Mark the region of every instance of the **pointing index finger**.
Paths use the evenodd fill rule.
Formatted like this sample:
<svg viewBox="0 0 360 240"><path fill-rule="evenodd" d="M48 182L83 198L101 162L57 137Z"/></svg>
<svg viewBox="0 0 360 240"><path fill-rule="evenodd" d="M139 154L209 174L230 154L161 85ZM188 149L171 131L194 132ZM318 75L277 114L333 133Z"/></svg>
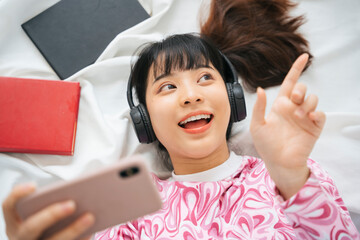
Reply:
<svg viewBox="0 0 360 240"><path fill-rule="evenodd" d="M301 55L300 55L293 64L291 68L285 78L282 84L280 89L279 96L285 96L290 97L292 90L306 65L308 60L309 55L305 53Z"/></svg>

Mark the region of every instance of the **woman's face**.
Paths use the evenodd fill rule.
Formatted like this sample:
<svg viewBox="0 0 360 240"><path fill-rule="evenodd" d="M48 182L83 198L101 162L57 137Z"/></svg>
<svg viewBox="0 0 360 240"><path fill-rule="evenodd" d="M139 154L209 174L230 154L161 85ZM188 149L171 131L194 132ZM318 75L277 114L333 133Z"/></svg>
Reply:
<svg viewBox="0 0 360 240"><path fill-rule="evenodd" d="M171 159L176 158L204 158L217 151L227 150L226 137L226 132L230 117L230 106L224 81L218 71L211 65L196 69L174 71L167 75L154 76L152 67L150 70L147 84L146 95L146 102L152 125L155 133L159 141L163 144L170 154Z"/></svg>

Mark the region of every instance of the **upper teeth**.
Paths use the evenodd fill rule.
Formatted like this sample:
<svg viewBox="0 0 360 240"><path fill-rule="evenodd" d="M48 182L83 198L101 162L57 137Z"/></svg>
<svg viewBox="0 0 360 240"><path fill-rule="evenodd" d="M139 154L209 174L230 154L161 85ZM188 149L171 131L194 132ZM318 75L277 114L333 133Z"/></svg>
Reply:
<svg viewBox="0 0 360 240"><path fill-rule="evenodd" d="M203 119L209 119L211 117L210 114L199 114L201 115L192 116L183 121L180 122L180 125L183 125L189 122L198 120Z"/></svg>

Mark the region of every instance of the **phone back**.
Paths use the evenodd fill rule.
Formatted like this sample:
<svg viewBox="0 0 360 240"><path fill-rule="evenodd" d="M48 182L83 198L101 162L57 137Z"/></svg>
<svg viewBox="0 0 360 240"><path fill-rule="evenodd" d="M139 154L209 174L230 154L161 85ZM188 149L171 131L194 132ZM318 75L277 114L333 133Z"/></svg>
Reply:
<svg viewBox="0 0 360 240"><path fill-rule="evenodd" d="M154 212L160 209L162 204L158 191L149 172L148 171L140 156L133 156L128 159L107 167L99 171L82 177L75 180L58 183L43 188L31 195L20 200L17 205L17 209L21 218L24 219L52 203L71 199L75 201L77 207L75 213L69 217L59 222L50 228L44 233L43 237L50 236L71 223L78 217L86 212L92 212L95 216L95 224L83 234L78 239L109 227L129 221Z"/></svg>

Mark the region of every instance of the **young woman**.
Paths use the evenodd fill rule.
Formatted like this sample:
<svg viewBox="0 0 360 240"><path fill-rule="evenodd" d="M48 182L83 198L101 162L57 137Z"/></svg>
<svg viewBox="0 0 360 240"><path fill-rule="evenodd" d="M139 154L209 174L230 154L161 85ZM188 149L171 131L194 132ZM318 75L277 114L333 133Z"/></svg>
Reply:
<svg viewBox="0 0 360 240"><path fill-rule="evenodd" d="M163 209L155 213L125 224L114 227L96 235L96 239L226 239L230 238L249 239L314 239L360 239L359 234L356 230L332 180L316 163L308 158L314 145L320 134L325 122L325 114L316 110L317 98L314 94L306 97L306 87L297 81L309 57L305 53L297 59L284 81L269 114L265 117L266 98L263 90L258 88L250 129L255 146L261 158L238 156L228 150L227 139L232 121L231 115L234 110L244 111L244 109L234 109L233 103L229 99L228 88L237 82L226 72L230 65L220 51L204 38L194 35L185 34L172 36L160 42L151 44L142 50L137 61L132 70L131 81L135 88L139 101L147 112L156 140L168 155L174 170L171 178L166 180L154 179L164 202ZM75 207L72 202L55 204L51 206L23 222L18 220L14 207L17 200L32 191L33 187L25 186L14 189L3 205L9 239L36 239L44 229L65 216L72 213ZM94 221L90 213L56 236L60 239L69 239L82 231Z"/></svg>
<svg viewBox="0 0 360 240"><path fill-rule="evenodd" d="M308 62L309 54L300 55L282 81L282 74L290 68L289 63L306 50L301 47L295 49L289 40L297 38L285 34L284 41L277 42L268 35L264 23L262 29L258 29L258 36L250 36L246 41L253 39L255 44L242 48L248 52L232 55L229 48L216 47L204 37L193 35L178 35L172 36L159 43L153 43L142 50L132 70L131 82L134 86L137 97L149 120L147 138L158 143L165 164L173 171L171 179L161 180L154 175L154 181L158 188L164 203L163 208L158 212L106 230L95 235L96 239L360 239L359 235L331 178L313 160L307 159L325 123L325 114L316 110L318 98L314 95L306 96L306 86L296 82ZM262 88L257 88L258 97L254 107L250 128L253 140L261 159L245 156L239 156L228 150L227 141L234 118L234 112L240 108L229 95L229 86L236 85L233 75L228 73L229 65L218 49L226 54L249 87L276 85L283 82L279 94L265 118L266 96ZM9 239L37 239L46 228L74 212L75 206L72 201L53 204L23 222L19 221L15 207L17 200L35 190L31 184L15 187L3 204L3 208ZM53 239L75 239L96 220L89 212L67 228L57 234ZM220 16L214 12L221 8L215 4L225 3L223 11L231 15L232 3L242 4L248 1L225 1L213 1L213 22ZM260 4L260 9L275 9L264 6L269 2L281 9L274 1L253 1ZM262 52L264 44L258 39L262 32L270 48ZM287 54L281 52L281 66L276 65L277 52L290 50ZM294 32L288 23L288 30L282 28L275 33ZM226 46L227 39L222 38L215 44ZM210 29L206 35L216 32L221 32L225 29ZM279 19L268 23L276 23L283 20ZM276 1L284 4L288 1ZM267 12L260 12L259 17Z"/></svg>
<svg viewBox="0 0 360 240"><path fill-rule="evenodd" d="M265 119L266 93L259 87L257 91L258 97L254 107L250 130L257 150L262 160L252 157L238 156L228 150L226 135L232 122L233 103L229 101L228 84L235 84L226 72L227 66L226 58L209 42L202 37L186 34L171 36L161 42L151 44L143 49L132 71L131 79L140 103L147 112L153 131L162 151L166 151L173 169L171 179L163 180L153 177L164 202L163 209L153 214L122 225L116 226L96 235L96 239L291 239L360 239L360 235L356 230L331 178L312 160L308 159L312 149L321 132L325 122L325 114L316 110L318 98L314 95L306 96L306 87L297 81L308 60L308 54L301 55L296 61L283 82L279 94Z"/></svg>

